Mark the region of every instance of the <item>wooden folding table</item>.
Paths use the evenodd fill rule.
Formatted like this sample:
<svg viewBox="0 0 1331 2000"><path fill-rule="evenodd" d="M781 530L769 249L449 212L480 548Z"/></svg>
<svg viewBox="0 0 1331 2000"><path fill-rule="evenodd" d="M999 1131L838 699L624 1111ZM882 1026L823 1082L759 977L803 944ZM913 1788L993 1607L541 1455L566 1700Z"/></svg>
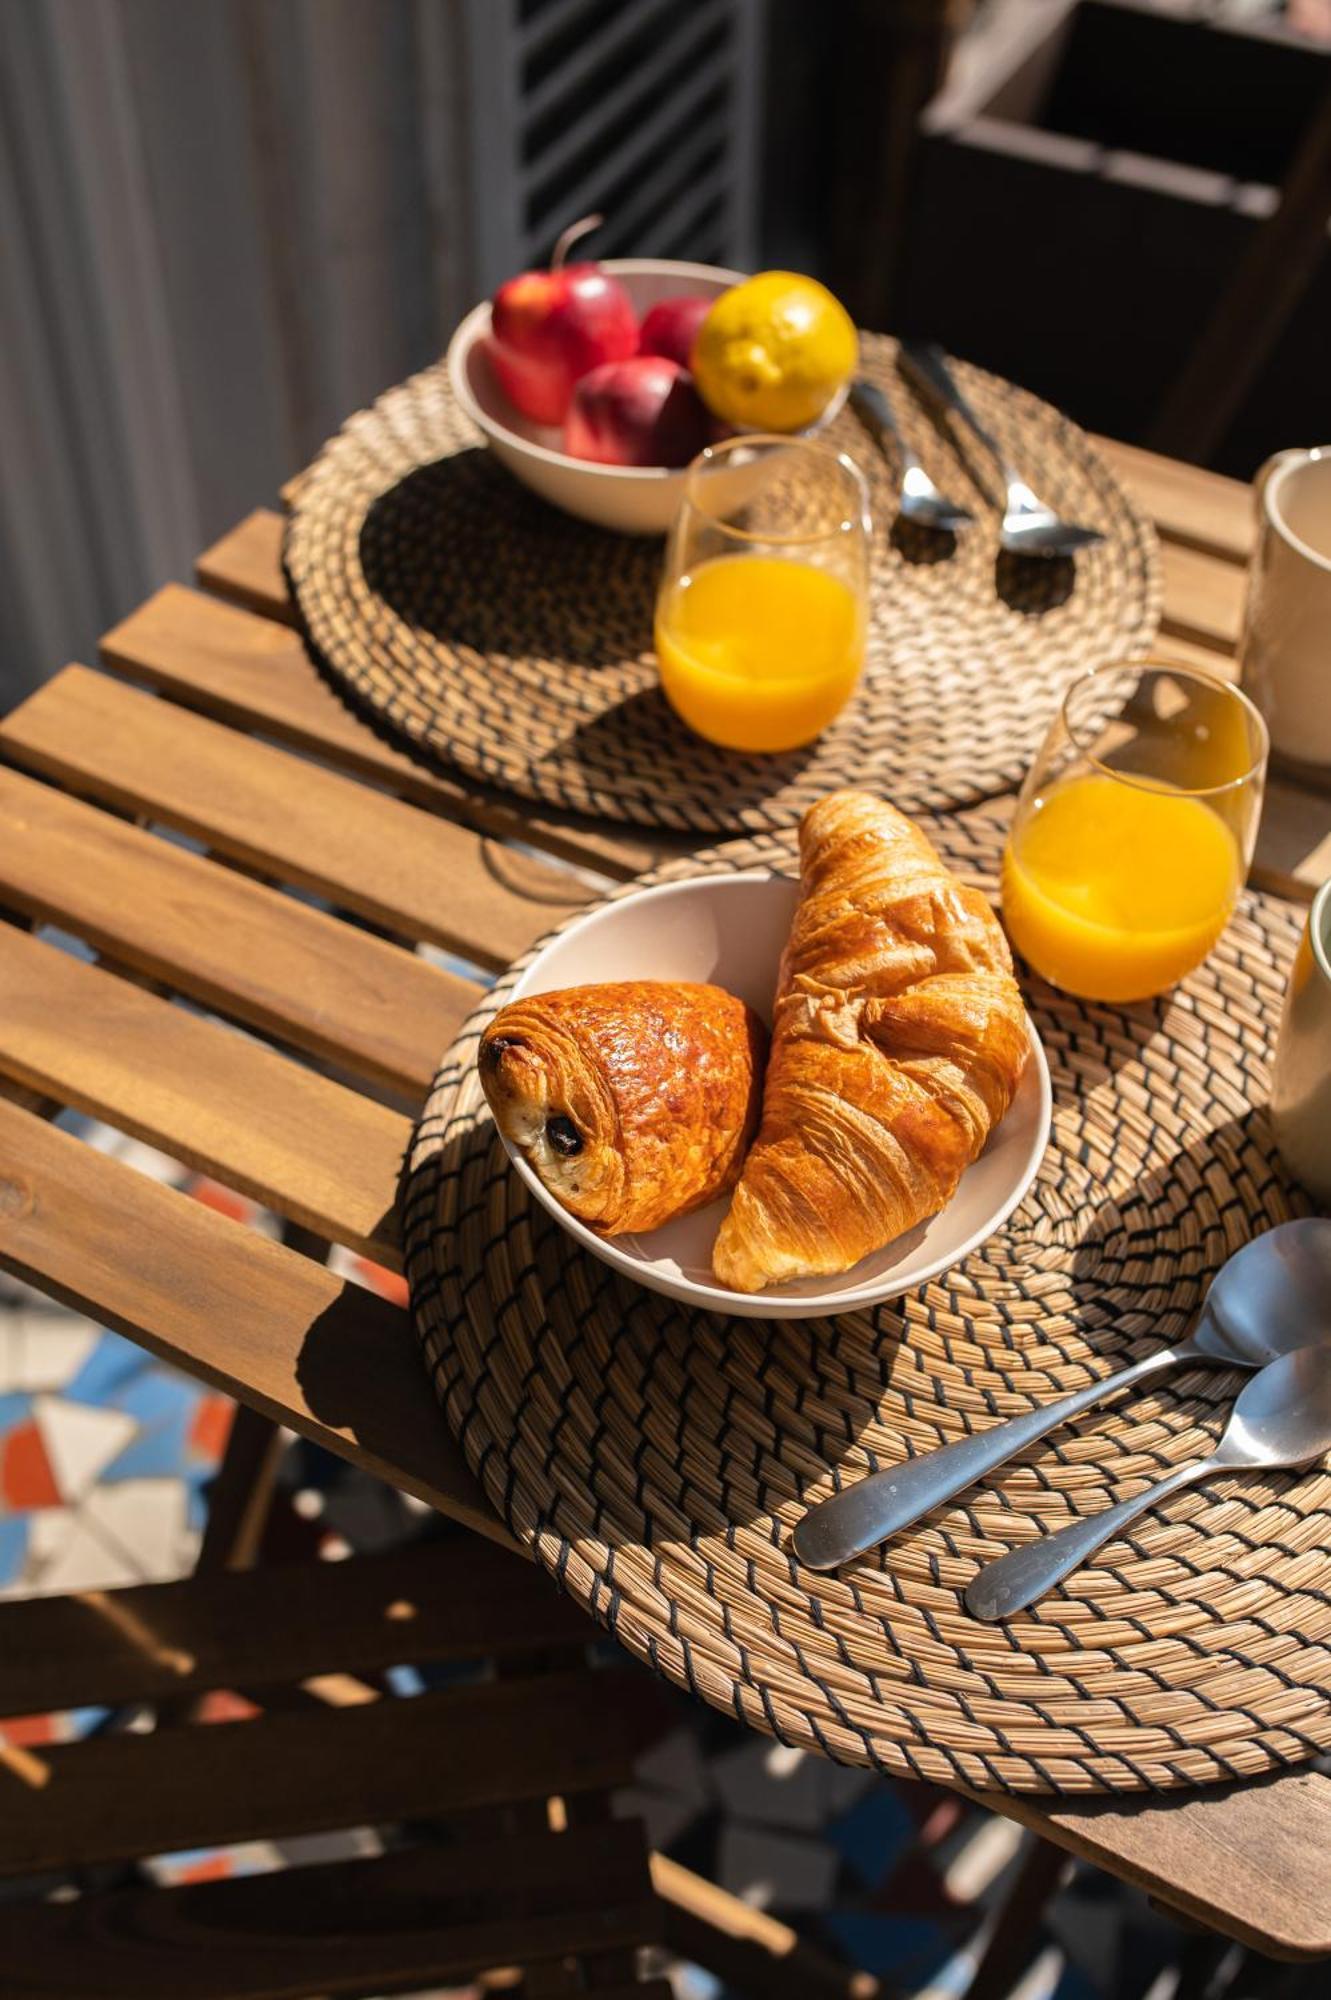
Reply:
<svg viewBox="0 0 1331 2000"><path fill-rule="evenodd" d="M251 1196L311 1236L399 1265L393 1201L413 1111L480 986L413 949L424 942L484 970L501 968L605 879L626 880L667 851L660 840L529 810L424 766L356 719L309 664L280 567L281 517L260 510L203 555L196 590L169 584L105 637L100 670L68 665L0 725L0 945L0 1265L493 1540L506 1539L435 1407L404 1310L87 1146L43 1115L74 1106ZM1099 1805L996 1797L986 1803L1222 1932L1280 1956L1331 1952L1331 1778L1305 1769L1227 1791ZM1252 524L1245 488L1132 448L1104 445L1120 476L1154 516L1163 538L1168 652L1231 675ZM1331 811L1325 798L1273 783L1256 869L1259 881L1302 898L1331 867ZM88 963L36 934L49 923L93 948Z"/></svg>

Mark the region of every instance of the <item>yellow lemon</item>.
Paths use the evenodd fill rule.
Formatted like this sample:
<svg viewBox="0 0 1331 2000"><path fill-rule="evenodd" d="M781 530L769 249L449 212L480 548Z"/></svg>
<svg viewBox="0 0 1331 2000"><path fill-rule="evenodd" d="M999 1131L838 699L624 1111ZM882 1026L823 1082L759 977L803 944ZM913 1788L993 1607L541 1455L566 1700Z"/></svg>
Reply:
<svg viewBox="0 0 1331 2000"><path fill-rule="evenodd" d="M771 271L746 279L719 296L702 322L692 352L691 369L701 395L713 413L742 430L792 432L812 424L854 372L858 355L857 334L852 320L837 299L817 281L791 272Z"/></svg>

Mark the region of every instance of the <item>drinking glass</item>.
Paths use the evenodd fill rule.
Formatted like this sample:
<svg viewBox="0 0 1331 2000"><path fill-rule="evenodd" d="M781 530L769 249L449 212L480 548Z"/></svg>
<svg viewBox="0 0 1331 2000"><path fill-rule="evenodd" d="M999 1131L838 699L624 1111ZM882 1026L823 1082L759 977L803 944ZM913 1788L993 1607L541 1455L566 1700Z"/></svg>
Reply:
<svg viewBox="0 0 1331 2000"><path fill-rule="evenodd" d="M867 623L869 520L867 485L853 461L823 443L761 434L734 438L704 450L688 469L685 494L669 540L656 611L655 639L663 692L680 717L702 737L732 750L775 753L812 742L846 704L862 671Z"/></svg>
<svg viewBox="0 0 1331 2000"><path fill-rule="evenodd" d="M1023 957L1052 984L1085 998L1125 1003L1162 993L1204 960L1226 924L1246 875L1257 833L1268 749L1266 723L1240 689L1192 669L1163 660L1100 667L1073 681L1020 793L1003 862L1003 915L1010 938Z"/></svg>

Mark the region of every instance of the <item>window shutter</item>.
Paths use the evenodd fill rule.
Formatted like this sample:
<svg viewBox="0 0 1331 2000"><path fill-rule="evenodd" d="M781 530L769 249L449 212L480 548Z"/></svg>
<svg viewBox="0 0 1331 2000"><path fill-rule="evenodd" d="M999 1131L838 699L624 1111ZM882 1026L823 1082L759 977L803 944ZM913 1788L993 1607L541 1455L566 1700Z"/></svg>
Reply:
<svg viewBox="0 0 1331 2000"><path fill-rule="evenodd" d="M745 268L753 261L761 0L466 0L473 199L479 290L486 292L514 272L545 260L562 228L584 214L600 212L606 224L588 246L594 255L674 257Z"/></svg>

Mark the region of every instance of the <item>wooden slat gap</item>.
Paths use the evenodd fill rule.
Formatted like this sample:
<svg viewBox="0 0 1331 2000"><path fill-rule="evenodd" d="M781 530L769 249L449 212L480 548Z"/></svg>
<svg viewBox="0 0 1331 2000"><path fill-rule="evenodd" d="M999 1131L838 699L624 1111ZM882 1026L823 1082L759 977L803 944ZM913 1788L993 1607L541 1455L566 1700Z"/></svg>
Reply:
<svg viewBox="0 0 1331 2000"><path fill-rule="evenodd" d="M481 987L355 930L298 898L249 883L176 843L150 834L48 785L0 766L0 896L30 920L52 924L218 1014L420 1103L439 1057L481 994Z"/></svg>
<svg viewBox="0 0 1331 2000"><path fill-rule="evenodd" d="M616 880L627 879L670 852L685 851L687 843L519 802L447 767L397 737L385 723L352 707L313 663L299 634L246 606L222 602L176 584L164 586L101 639L101 663L120 676L149 687L187 707L307 753L419 805L506 843L517 843Z"/></svg>
<svg viewBox="0 0 1331 2000"><path fill-rule="evenodd" d="M0 929L0 1073L164 1152L185 1166L311 1230L326 1242L341 1242L392 1268L401 1268L395 1191L411 1133L410 1120L280 1055L251 1036L142 989L45 941L6 927Z"/></svg>
<svg viewBox="0 0 1331 2000"><path fill-rule="evenodd" d="M14 711L0 728L0 738L13 761L57 779L71 789L151 817L354 913L500 970L538 934L587 900L586 892L563 867L483 845L476 832L263 743L95 671L69 666Z"/></svg>

